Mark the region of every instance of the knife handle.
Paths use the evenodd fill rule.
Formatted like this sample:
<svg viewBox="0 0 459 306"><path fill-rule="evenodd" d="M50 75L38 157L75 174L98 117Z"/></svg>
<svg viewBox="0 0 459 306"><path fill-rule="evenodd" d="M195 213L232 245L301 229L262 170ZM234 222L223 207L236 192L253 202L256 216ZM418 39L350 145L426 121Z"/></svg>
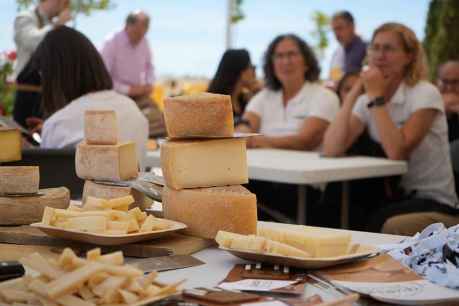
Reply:
<svg viewBox="0 0 459 306"><path fill-rule="evenodd" d="M0 261L0 281L4 281L10 279L17 278L22 276L25 274L25 270L23 266L17 261Z"/></svg>

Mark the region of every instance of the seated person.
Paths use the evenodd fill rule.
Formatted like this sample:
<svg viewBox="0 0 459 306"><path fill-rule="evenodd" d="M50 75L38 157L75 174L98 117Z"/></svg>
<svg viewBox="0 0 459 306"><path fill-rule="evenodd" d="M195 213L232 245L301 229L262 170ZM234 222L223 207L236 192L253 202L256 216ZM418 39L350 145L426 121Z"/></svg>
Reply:
<svg viewBox="0 0 459 306"><path fill-rule="evenodd" d="M448 122L448 129L449 141L451 142L459 138L459 66L459 60L451 60L441 65L438 70L438 75L437 84L441 94L442 94L443 100Z"/></svg>
<svg viewBox="0 0 459 306"><path fill-rule="evenodd" d="M216 72L208 87L207 91L213 93L229 95L231 96L233 108L233 112L235 125L237 125L245 109L248 100L255 94L254 90L258 92L258 84L255 75L254 67L252 66L250 56L247 50L243 49L228 49L223 55Z"/></svg>
<svg viewBox="0 0 459 306"><path fill-rule="evenodd" d="M454 215L438 212L422 212L418 213L412 213L397 215L388 219L384 224L381 232L388 234L412 236L421 231L431 224L436 223L443 223L446 227L450 227L459 224L459 214Z"/></svg>
<svg viewBox="0 0 459 306"><path fill-rule="evenodd" d="M268 147L299 150L318 150L326 129L337 113L339 108L339 102L337 96L331 91L317 83L320 72L320 68L312 50L301 38L293 34L277 36L269 46L264 58L265 88L256 95L249 103L243 116L243 120L236 130L243 132L254 132L264 134L261 136L249 138L247 144L253 148Z"/></svg>
<svg viewBox="0 0 459 306"><path fill-rule="evenodd" d="M32 59L42 77L42 101L44 113L46 119L42 129L42 141L41 146L45 148L61 148L75 146L84 138L84 111L92 109L115 110L119 124L119 141L134 141L137 146L137 152L141 166L146 152L145 148L148 136L148 122L133 100L112 90L113 84L102 59L97 50L89 40L81 33L71 28L63 26L48 33L38 47Z"/></svg>
<svg viewBox="0 0 459 306"><path fill-rule="evenodd" d="M352 73L348 73L343 76L339 81L337 85L336 92L338 95L340 103L340 105L342 104L346 97L349 93L354 85L359 79L360 75L360 72L354 72Z"/></svg>
<svg viewBox="0 0 459 306"><path fill-rule="evenodd" d="M458 202L455 189L448 144L446 118L442 98L436 87L425 81L426 68L423 59L423 50L413 31L402 24L394 23L385 23L374 31L369 50L369 69L362 72L361 79L352 89L335 119L325 134L323 151L326 156L342 156L362 133L367 129L372 140L378 144L387 158L395 160L405 160L408 164L408 172L401 177L401 182L396 186L404 191L396 198L392 196L394 189L387 190L385 200L374 195L359 208L366 211L367 230L379 232L390 217L404 213L432 211L455 215L458 211ZM367 92L363 95L359 95L363 86ZM368 193L368 190L360 190L361 193Z"/></svg>

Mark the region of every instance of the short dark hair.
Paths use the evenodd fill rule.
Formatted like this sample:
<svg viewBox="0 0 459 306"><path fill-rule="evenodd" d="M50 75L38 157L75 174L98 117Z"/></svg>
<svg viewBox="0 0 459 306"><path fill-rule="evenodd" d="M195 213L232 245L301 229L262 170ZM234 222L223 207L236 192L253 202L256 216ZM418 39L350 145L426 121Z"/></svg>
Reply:
<svg viewBox="0 0 459 306"><path fill-rule="evenodd" d="M221 94L232 95L235 88L236 84L240 77L242 72L247 68L251 66L251 61L249 53L246 49L227 49L224 53L221 59L216 72L213 78L210 83L207 91L213 93L217 93Z"/></svg>
<svg viewBox="0 0 459 306"><path fill-rule="evenodd" d="M298 36L294 34L284 34L278 36L270 43L266 52L265 51L263 67L266 87L267 87L273 90L278 90L282 88L282 85L276 76L275 76L273 64L273 57L275 49L280 42L285 39L290 39L294 41L297 45L306 65L307 65L308 69L306 71L304 76L306 81L309 81L313 82L319 79L320 72L320 68L317 60L313 51L305 41Z"/></svg>
<svg viewBox="0 0 459 306"><path fill-rule="evenodd" d="M338 18L341 18L352 24L354 24L354 18L352 14L348 11L344 10L336 12L332 17L332 20L334 20Z"/></svg>
<svg viewBox="0 0 459 306"><path fill-rule="evenodd" d="M144 16L145 14L147 26L149 25L150 19L149 15L141 11L132 11L134 12L130 12L126 18L126 22L125 20L126 25L133 25L137 23L139 18L139 14L141 14L141 12Z"/></svg>
<svg viewBox="0 0 459 306"><path fill-rule="evenodd" d="M72 101L88 93L98 91L112 89L113 85L112 80L98 51L85 35L71 28L65 26L61 26L49 32L48 32L37 48L32 58L33 63L41 74L42 82L42 105L45 112L45 116L49 116L64 107Z"/></svg>

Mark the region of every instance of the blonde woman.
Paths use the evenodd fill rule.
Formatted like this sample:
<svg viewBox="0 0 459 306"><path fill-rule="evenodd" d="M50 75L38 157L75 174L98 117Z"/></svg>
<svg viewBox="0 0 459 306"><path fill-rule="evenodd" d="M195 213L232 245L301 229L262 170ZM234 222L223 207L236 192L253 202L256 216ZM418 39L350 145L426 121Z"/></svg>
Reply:
<svg viewBox="0 0 459 306"><path fill-rule="evenodd" d="M404 191L404 197L395 202L386 201L376 198L366 203L362 209L371 209L368 230L380 231L387 219L398 214L423 211L434 211L455 214L459 212L449 151L445 113L441 96L436 87L424 80L426 69L422 48L413 31L404 25L396 23L386 23L375 30L368 51L369 68L361 73L361 77L345 100L336 118L325 133L323 151L326 156L342 156L362 133L367 129L372 140L379 144L387 157L394 160L406 160L408 164L408 172L401 177L400 186ZM364 87L366 94L358 96ZM364 189L356 192L366 192Z"/></svg>

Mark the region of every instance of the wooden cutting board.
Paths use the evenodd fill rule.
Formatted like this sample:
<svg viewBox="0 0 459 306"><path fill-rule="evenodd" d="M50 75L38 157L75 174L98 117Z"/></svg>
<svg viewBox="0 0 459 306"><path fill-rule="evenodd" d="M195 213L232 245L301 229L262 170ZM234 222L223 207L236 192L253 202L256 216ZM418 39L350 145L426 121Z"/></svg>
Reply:
<svg viewBox="0 0 459 306"><path fill-rule="evenodd" d="M16 260L23 256L28 252L35 251L46 254L53 253L60 253L64 247L70 247L78 252L84 252L89 249L99 246L64 240L48 236L36 228L28 226L16 226L6 227L4 226L0 228L0 260ZM165 256L169 254L182 255L189 255L206 248L214 243L210 240L178 234L174 234L162 238L145 242L122 245L114 247L102 247L103 251L110 252L117 250L122 250L127 257L148 257Z"/></svg>
<svg viewBox="0 0 459 306"><path fill-rule="evenodd" d="M44 195L38 196L16 197L0 197L0 225L20 225L29 224L41 221L44 209L47 206L55 208L67 208L70 202L70 193L68 189L64 187L56 188L42 189L38 191Z"/></svg>
<svg viewBox="0 0 459 306"><path fill-rule="evenodd" d="M394 260L391 256L384 254L371 259L350 264L342 265L320 271L320 274L328 279L341 281L362 282L401 282L406 281L421 280L422 278L408 268L401 265L398 261Z"/></svg>

